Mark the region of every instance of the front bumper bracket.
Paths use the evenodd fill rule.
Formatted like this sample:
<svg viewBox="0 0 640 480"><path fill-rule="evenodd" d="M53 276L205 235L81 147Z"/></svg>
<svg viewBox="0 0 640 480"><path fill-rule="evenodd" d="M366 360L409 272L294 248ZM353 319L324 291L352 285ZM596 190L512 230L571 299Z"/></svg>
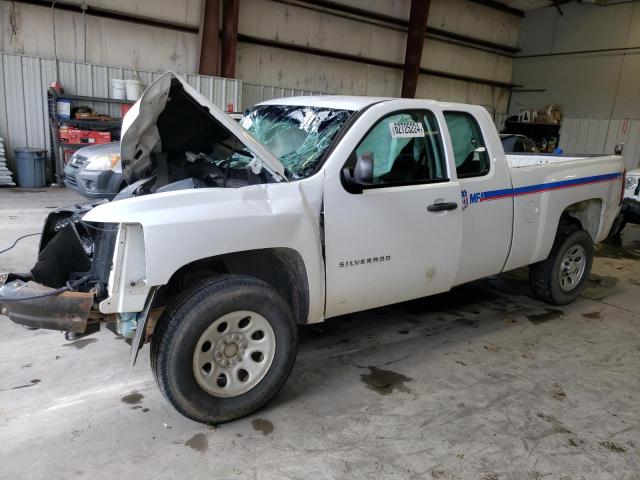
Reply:
<svg viewBox="0 0 640 480"><path fill-rule="evenodd" d="M21 280L13 280L0 287L0 314L5 315L14 322L28 327L50 329L80 333L85 331L90 310L93 304L94 292L65 292L40 298L24 300L18 300L22 298L27 298L50 293L53 289L31 281L25 282Z"/></svg>

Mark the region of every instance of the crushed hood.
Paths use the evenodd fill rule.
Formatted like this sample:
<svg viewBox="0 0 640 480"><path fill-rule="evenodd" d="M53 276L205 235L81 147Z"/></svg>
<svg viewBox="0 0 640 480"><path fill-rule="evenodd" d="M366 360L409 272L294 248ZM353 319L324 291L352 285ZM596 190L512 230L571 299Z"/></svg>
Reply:
<svg viewBox="0 0 640 480"><path fill-rule="evenodd" d="M121 139L121 152L123 175L129 184L148 176L154 167L150 153L155 149L180 148L197 152L203 143L212 139L234 137L254 155L257 169L263 167L269 171L276 181L286 180L285 169L281 162L263 145L255 139L235 121L214 104L194 89L184 80L173 72L166 72L154 81L145 91L142 96L132 107L123 120Z"/></svg>

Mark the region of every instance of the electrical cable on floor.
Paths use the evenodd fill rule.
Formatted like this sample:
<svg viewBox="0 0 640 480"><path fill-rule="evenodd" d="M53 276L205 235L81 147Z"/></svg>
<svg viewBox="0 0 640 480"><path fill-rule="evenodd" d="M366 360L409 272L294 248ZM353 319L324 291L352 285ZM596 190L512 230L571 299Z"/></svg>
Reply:
<svg viewBox="0 0 640 480"><path fill-rule="evenodd" d="M0 250L0 254L2 254L12 249L16 246L18 242L25 238L38 235L41 235L41 233L33 233L25 235L24 235L16 239L13 244L9 247L3 250Z"/></svg>
<svg viewBox="0 0 640 480"><path fill-rule="evenodd" d="M87 281L91 277L87 275L88 276L84 276L77 280L67 282L65 286L42 294L27 297L13 298L8 298L0 296L0 303L5 302L13 302L38 299L56 295L63 293L67 291L72 291L80 285Z"/></svg>

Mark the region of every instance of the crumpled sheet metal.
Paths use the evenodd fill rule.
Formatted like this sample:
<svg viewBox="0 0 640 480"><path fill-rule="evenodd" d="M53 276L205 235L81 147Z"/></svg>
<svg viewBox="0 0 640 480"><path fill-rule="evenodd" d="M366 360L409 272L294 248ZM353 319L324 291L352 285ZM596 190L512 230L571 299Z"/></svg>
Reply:
<svg viewBox="0 0 640 480"><path fill-rule="evenodd" d="M12 301L8 300L46 294L54 289L32 282L25 282L16 279L0 288L0 313L7 316L15 323L35 328L42 328L81 333L85 331L88 317L93 301L94 294L89 292L66 292L41 298L21 301Z"/></svg>

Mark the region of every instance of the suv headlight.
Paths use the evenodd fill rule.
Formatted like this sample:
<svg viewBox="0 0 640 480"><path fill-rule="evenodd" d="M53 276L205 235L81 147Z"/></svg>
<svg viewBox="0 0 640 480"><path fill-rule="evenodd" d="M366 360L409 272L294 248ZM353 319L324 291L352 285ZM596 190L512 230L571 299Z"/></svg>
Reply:
<svg viewBox="0 0 640 480"><path fill-rule="evenodd" d="M635 187L636 186L638 181L638 177L630 176L629 175L626 179L626 187L627 189L631 189Z"/></svg>
<svg viewBox="0 0 640 480"><path fill-rule="evenodd" d="M115 153L113 154L109 154L101 155L94 157L90 158L86 163L84 167L86 170L97 171L109 170L114 168L120 161L120 153Z"/></svg>

